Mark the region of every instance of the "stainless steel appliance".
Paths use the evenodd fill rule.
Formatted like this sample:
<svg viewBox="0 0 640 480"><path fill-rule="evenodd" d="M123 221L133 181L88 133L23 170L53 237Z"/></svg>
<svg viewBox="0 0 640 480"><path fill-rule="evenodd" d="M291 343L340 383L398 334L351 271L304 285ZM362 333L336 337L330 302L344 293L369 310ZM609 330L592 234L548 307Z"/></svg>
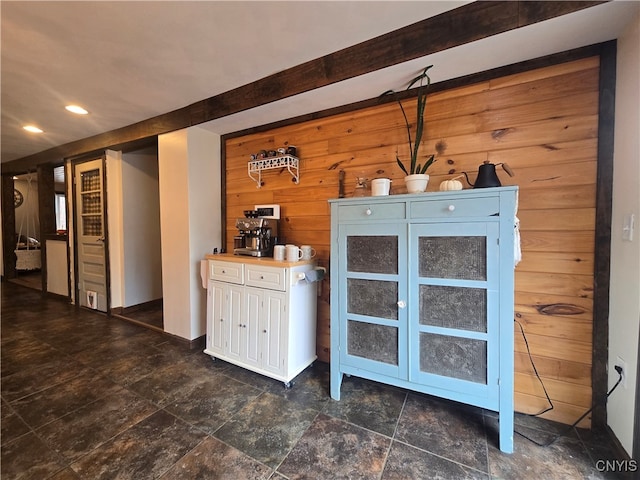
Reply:
<svg viewBox="0 0 640 480"><path fill-rule="evenodd" d="M234 238L234 254L260 257L273 256L273 247L276 243L278 239L278 226L280 214L280 209L278 205L256 205L255 210L248 210L244 212L246 218L240 218L236 219L236 226L238 233Z"/></svg>

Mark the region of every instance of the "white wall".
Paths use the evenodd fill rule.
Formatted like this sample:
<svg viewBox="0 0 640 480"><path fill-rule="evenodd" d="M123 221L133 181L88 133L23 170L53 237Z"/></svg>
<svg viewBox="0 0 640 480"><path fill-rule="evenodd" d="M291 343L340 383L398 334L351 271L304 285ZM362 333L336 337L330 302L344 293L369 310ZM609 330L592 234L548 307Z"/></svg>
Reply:
<svg viewBox="0 0 640 480"><path fill-rule="evenodd" d="M204 335L206 331L206 291L202 288L200 278L200 260L215 247L220 247L221 239L220 136L198 127L192 127L159 136L158 145L163 286L163 312L164 328L166 332L191 340Z"/></svg>
<svg viewBox="0 0 640 480"><path fill-rule="evenodd" d="M638 227L640 223L640 115L639 111L640 97L640 14L618 40L615 120L611 266L609 326L609 357L608 361L609 389L617 381L618 375L614 369L619 357L627 363L626 388L619 386L609 398L607 409L608 424L629 455L633 448L633 432L635 409L636 371L638 367L638 339L640 327L640 231ZM630 214L635 214L636 228L631 242L622 239L624 217Z"/></svg>
<svg viewBox="0 0 640 480"><path fill-rule="evenodd" d="M121 307L123 302L125 285L123 279L124 250L123 215L122 170L122 151L105 150L106 195L108 247L109 255L110 303L111 308ZM75 215L70 215L71 219L75 219ZM73 245L71 236L69 245ZM71 225L68 232L72 232Z"/></svg>
<svg viewBox="0 0 640 480"><path fill-rule="evenodd" d="M56 294L67 297L69 295L68 276L68 265L67 242L63 241L47 239L46 243L47 257L46 255L47 275L47 292Z"/></svg>
<svg viewBox="0 0 640 480"><path fill-rule="evenodd" d="M128 307L162 298L161 238L160 233L160 214L157 152L155 148L146 149L122 154L122 193L123 221L122 225L123 247L123 280L124 284L122 306Z"/></svg>

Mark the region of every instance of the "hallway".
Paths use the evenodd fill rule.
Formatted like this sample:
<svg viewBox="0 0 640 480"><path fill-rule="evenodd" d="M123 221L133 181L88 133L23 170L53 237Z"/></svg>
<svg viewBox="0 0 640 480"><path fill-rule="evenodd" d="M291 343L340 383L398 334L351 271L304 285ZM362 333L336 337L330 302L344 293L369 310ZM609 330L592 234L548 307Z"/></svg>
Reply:
<svg viewBox="0 0 640 480"><path fill-rule="evenodd" d="M617 478L594 468L597 460L611 458L602 438L578 429L544 449L516 434L514 455L502 454L496 447L497 419L490 412L351 377L343 381L341 402L330 400L328 365L319 362L302 373L286 391L281 383L209 357L161 333L53 299L44 299L37 291L6 282L2 284L1 392L2 396L1 479L166 479L337 479L416 479L437 478L518 479ZM515 428L542 443L566 426L517 414Z"/></svg>
<svg viewBox="0 0 640 480"><path fill-rule="evenodd" d="M42 272L38 269L39 270L27 271L16 271L16 277L9 280L10 282L30 288L37 290L42 291Z"/></svg>

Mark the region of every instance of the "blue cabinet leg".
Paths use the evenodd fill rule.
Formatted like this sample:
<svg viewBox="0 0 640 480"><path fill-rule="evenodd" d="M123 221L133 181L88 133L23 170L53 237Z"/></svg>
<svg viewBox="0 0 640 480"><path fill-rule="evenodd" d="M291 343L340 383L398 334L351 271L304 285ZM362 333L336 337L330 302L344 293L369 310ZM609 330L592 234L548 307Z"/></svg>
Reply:
<svg viewBox="0 0 640 480"><path fill-rule="evenodd" d="M499 411L499 447L502 452L507 453L513 453L514 431L514 417L513 410L512 408L507 411Z"/></svg>
<svg viewBox="0 0 640 480"><path fill-rule="evenodd" d="M340 400L340 391L343 375L343 373L336 368L331 368L331 397L335 400Z"/></svg>

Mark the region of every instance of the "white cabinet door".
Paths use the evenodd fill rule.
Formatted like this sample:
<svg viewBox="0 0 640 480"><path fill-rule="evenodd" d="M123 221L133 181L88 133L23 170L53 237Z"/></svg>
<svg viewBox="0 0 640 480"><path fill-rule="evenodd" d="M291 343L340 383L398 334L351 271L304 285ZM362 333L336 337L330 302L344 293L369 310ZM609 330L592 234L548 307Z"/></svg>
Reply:
<svg viewBox="0 0 640 480"><path fill-rule="evenodd" d="M245 288L245 310L246 314L243 319L243 329L242 348L241 352L244 363L256 367L260 366L260 342L261 338L260 331L260 319L262 314L263 294L261 290L253 288Z"/></svg>
<svg viewBox="0 0 640 480"><path fill-rule="evenodd" d="M216 282L208 281L207 300L208 321L207 330L207 349L214 353L224 354L227 341L229 321L226 317L225 307L226 303L225 297L228 286Z"/></svg>
<svg viewBox="0 0 640 480"><path fill-rule="evenodd" d="M279 374L286 375L287 355L287 351L288 325L286 307L286 294L273 291L267 291L264 296L261 328L262 368L271 372Z"/></svg>
<svg viewBox="0 0 640 480"><path fill-rule="evenodd" d="M229 332L228 341L225 352L229 358L238 359L242 358L242 342L244 330L243 325L244 310L243 297L243 287L229 284L225 284L226 315L225 320L227 320Z"/></svg>
<svg viewBox="0 0 640 480"><path fill-rule="evenodd" d="M233 356L234 351L239 352L239 347L234 350L234 346L239 345L233 335L242 330L239 325L243 316L243 287L209 280L208 285L207 307L208 313L208 322L207 349L214 353L227 356Z"/></svg>

